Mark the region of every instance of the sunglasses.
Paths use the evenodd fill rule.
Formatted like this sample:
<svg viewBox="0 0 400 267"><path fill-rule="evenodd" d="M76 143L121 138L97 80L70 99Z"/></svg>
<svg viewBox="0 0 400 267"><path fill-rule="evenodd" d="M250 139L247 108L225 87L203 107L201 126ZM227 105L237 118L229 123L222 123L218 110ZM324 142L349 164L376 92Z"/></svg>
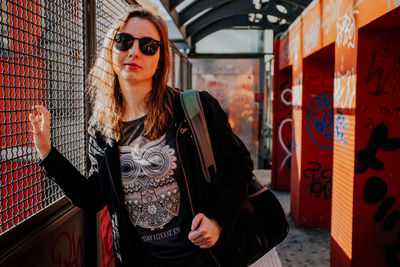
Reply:
<svg viewBox="0 0 400 267"><path fill-rule="evenodd" d="M159 49L157 48L161 46L161 42L148 37L137 38L132 36L132 35L125 33L118 33L115 38L114 40L115 44L114 45L117 50L121 51L125 51L129 50L133 46L135 39L139 40L139 48L141 52L145 55L155 55Z"/></svg>

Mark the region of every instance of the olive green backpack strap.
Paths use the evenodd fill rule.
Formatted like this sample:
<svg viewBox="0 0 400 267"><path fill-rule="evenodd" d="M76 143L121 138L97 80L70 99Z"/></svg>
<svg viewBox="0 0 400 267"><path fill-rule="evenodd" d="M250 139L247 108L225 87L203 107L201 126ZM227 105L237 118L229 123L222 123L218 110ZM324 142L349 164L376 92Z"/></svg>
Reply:
<svg viewBox="0 0 400 267"><path fill-rule="evenodd" d="M206 120L200 98L198 90L188 90L180 93L180 101L186 117L193 134L199 157L201 164L203 175L207 182L211 182L212 178L216 173L216 166L209 135Z"/></svg>

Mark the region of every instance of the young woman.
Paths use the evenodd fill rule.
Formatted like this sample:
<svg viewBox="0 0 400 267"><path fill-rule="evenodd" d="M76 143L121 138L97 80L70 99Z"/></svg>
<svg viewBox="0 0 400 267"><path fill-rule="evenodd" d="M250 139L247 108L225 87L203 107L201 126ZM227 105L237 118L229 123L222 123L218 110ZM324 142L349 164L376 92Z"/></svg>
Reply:
<svg viewBox="0 0 400 267"><path fill-rule="evenodd" d="M105 38L102 51L95 63L90 75L89 84L93 107L89 130L89 155L91 166L88 178L81 175L71 163L50 145L50 113L42 106L36 106L39 116L30 115L35 145L42 160L40 164L44 167L45 173L61 187L67 197L77 206L87 210L98 211L107 205L113 224L114 255L118 266L238 266L240 253L231 239L230 233L234 226L247 195L247 185L251 178L253 165L249 153L243 144L232 132L224 112L216 100L206 92L199 93L203 104L218 171L210 184L203 177L192 134L179 102L179 91L167 86L170 68L169 42L166 23L160 18L137 5L113 25Z"/></svg>

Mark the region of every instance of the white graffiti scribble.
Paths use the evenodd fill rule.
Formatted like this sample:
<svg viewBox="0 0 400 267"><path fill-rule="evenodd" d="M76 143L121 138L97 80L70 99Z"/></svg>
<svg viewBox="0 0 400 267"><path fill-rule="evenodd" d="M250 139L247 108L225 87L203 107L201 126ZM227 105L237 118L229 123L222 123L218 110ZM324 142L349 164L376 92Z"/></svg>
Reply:
<svg viewBox="0 0 400 267"><path fill-rule="evenodd" d="M317 47L319 38L321 25L320 24L320 19L318 18L311 26L309 30L305 33L304 38L304 48L305 54L309 54L313 48Z"/></svg>
<svg viewBox="0 0 400 267"><path fill-rule="evenodd" d="M303 77L303 73L300 73L296 79L295 78L294 83L292 91L292 105L295 106L301 106L302 102L302 91Z"/></svg>
<svg viewBox="0 0 400 267"><path fill-rule="evenodd" d="M324 5L322 17L322 21L321 25L324 30L324 34L328 34L331 28L337 20L339 12L339 8L342 4L342 0L329 0L329 4L324 1Z"/></svg>
<svg viewBox="0 0 400 267"><path fill-rule="evenodd" d="M298 66L299 56L300 38L301 37L297 34L295 38L290 40L289 45L290 58L291 57L293 57L293 68L296 72Z"/></svg>
<svg viewBox="0 0 400 267"><path fill-rule="evenodd" d="M290 147L288 149L285 144L282 137L282 132L283 126L287 123L292 123L292 119L290 118L286 118L288 119L283 120L280 125L279 128L279 140L280 144L285 152L288 154L286 156L283 160L280 167L280 171L283 168L286 162L291 156L291 152Z"/></svg>
<svg viewBox="0 0 400 267"><path fill-rule="evenodd" d="M283 50L283 52L281 52L280 59L280 66L284 66L285 60L287 57L287 52L286 54Z"/></svg>
<svg viewBox="0 0 400 267"><path fill-rule="evenodd" d="M354 72L354 68L350 69L352 70L348 70L343 76L340 72L335 72L334 83L334 107L343 108L352 108L355 95L355 90L356 80Z"/></svg>
<svg viewBox="0 0 400 267"><path fill-rule="evenodd" d="M292 92L292 89L291 88L287 88L283 90L281 94L281 100L284 104L290 106L288 105L292 105L292 101L290 101L286 100L286 99L285 95L289 93L291 96Z"/></svg>
<svg viewBox="0 0 400 267"><path fill-rule="evenodd" d="M354 10L349 17L346 13L343 17L339 18L337 24L336 22L337 28L337 35L336 42L338 47L347 45L348 48L355 48L356 32L356 28L354 14L359 14L358 10Z"/></svg>

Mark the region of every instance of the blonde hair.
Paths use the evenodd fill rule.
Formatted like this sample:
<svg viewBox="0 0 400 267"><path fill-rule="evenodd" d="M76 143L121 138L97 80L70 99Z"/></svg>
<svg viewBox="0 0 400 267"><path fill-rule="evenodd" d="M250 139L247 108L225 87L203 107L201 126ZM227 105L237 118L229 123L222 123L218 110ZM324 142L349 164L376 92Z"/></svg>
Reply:
<svg viewBox="0 0 400 267"><path fill-rule="evenodd" d="M122 125L121 118L124 111L124 105L120 88L118 77L114 71L112 60L112 51L115 37L118 32L128 21L131 17L138 17L149 20L157 29L161 39L159 67L153 77L153 87L145 100L149 111L145 121L145 135L152 140L159 138L164 133L166 128L173 118L172 107L173 94L176 90L167 86L171 66L168 33L168 29L166 24L161 17L155 15L148 10L136 4L133 9L121 16L111 27L104 39L102 49L93 66L89 74L88 83L88 89L92 104L92 114L89 123L104 136L119 141L122 136Z"/></svg>

